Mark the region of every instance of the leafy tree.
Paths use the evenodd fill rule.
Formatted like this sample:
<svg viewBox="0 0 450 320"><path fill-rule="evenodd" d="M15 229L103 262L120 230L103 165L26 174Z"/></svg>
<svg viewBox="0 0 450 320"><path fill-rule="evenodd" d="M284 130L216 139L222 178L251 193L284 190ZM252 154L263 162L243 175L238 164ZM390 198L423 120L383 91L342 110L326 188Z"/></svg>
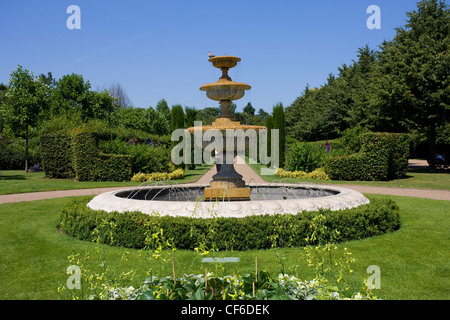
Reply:
<svg viewBox="0 0 450 320"><path fill-rule="evenodd" d="M186 127L193 127L194 125L194 121L198 120L197 119L198 111L195 107L185 107L185 120L184 122Z"/></svg>
<svg viewBox="0 0 450 320"><path fill-rule="evenodd" d="M392 42L384 44L383 49L381 69L384 75L382 79L381 106L385 109L394 108L397 113L409 120L414 129L425 131L429 141L430 149L431 171L434 171L437 131L444 128L450 116L450 34L450 10L444 1L432 0L426 0L417 3L417 10L407 13L408 20L405 26L397 29L396 35Z"/></svg>
<svg viewBox="0 0 450 320"><path fill-rule="evenodd" d="M147 132L162 136L162 135L166 135L170 133L170 124L162 113L156 110L151 107L150 106L147 110L147 118L149 125L149 130L145 132Z"/></svg>
<svg viewBox="0 0 450 320"><path fill-rule="evenodd" d="M108 119L117 109L117 105L114 103L115 99L105 90L101 92L91 91L91 86L89 81L84 81L83 77L84 76L72 73L71 75L65 75L57 81L54 89L52 95L50 113L49 117L64 114L74 116L79 116L84 122L90 119Z"/></svg>
<svg viewBox="0 0 450 320"><path fill-rule="evenodd" d="M46 85L50 87L50 88L54 88L54 87L56 83L56 79L54 78L53 77L52 72L48 72L47 75L43 74L39 75L40 80Z"/></svg>
<svg viewBox="0 0 450 320"><path fill-rule="evenodd" d="M7 100L0 105L0 112L1 116L10 129L13 129L16 135L24 135L26 143L25 160L25 171L28 172L29 144L29 132L30 128L38 124L41 112L45 106L49 90L48 86L44 84L40 78L35 78L33 73L19 65L11 74L9 81L8 89L6 94Z"/></svg>
<svg viewBox="0 0 450 320"><path fill-rule="evenodd" d="M2 83L0 83L0 109L1 111L1 106L7 99L6 95L8 87ZM0 135L4 134L3 129L4 131L4 122L5 122L3 117L0 117Z"/></svg>
<svg viewBox="0 0 450 320"><path fill-rule="evenodd" d="M170 129L169 124L165 118L162 114L151 107L147 108L138 108L131 107L127 108L123 108L118 110L115 115L115 123L119 126L124 126L122 127L143 131L152 134L161 135L165 135L169 133Z"/></svg>
<svg viewBox="0 0 450 320"><path fill-rule="evenodd" d="M254 115L256 110L255 109L249 101L245 108L244 106L243 112L247 113L251 115Z"/></svg>
<svg viewBox="0 0 450 320"><path fill-rule="evenodd" d="M156 110L159 112L165 117L168 122L169 124L171 120L170 118L171 114L170 108L169 108L166 100L162 99L157 103Z"/></svg>
<svg viewBox="0 0 450 320"><path fill-rule="evenodd" d="M214 120L215 122L216 117L220 114L220 109L217 107L208 107L198 111L197 117L198 121L202 121L202 125L211 125Z"/></svg>
<svg viewBox="0 0 450 320"><path fill-rule="evenodd" d="M257 115L263 119L264 119L269 115L266 111L261 108L258 110L258 114Z"/></svg>

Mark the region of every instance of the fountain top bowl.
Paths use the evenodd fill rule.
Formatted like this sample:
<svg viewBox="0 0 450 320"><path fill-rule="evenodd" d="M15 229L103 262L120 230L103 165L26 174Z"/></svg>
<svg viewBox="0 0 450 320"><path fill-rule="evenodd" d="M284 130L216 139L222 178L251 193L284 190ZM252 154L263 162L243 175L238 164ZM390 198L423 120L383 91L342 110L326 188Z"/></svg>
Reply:
<svg viewBox="0 0 450 320"><path fill-rule="evenodd" d="M208 61L213 63L213 66L220 69L223 68L232 68L236 66L237 62L241 61L241 58L233 56L223 55L221 56L216 56L209 59Z"/></svg>

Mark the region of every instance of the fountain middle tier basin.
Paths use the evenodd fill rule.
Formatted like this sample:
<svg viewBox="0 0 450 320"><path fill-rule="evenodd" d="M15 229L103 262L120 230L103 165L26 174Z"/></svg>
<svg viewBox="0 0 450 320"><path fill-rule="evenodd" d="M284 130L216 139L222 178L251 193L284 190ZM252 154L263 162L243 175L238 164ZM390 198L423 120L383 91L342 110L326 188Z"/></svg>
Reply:
<svg viewBox="0 0 450 320"><path fill-rule="evenodd" d="M214 83L206 84L200 87L200 90L205 91L208 98L217 101L222 101L227 100L232 101L241 99L245 94L245 90L251 89L250 85L244 83L240 83L232 81L223 81L219 80L218 82Z"/></svg>
<svg viewBox="0 0 450 320"><path fill-rule="evenodd" d="M315 211L321 208L333 210L338 210L356 207L370 202L363 194L353 190L334 186L298 184L280 184L254 185L250 184L251 192L251 200L239 201L232 201L225 198L221 200L207 201L203 199L205 185L189 184L183 185L158 185L106 192L95 197L86 205L95 210L126 212L137 211L148 214L157 213L161 216L180 216L200 218L227 217L241 218L252 215L275 214L293 214L303 211Z"/></svg>

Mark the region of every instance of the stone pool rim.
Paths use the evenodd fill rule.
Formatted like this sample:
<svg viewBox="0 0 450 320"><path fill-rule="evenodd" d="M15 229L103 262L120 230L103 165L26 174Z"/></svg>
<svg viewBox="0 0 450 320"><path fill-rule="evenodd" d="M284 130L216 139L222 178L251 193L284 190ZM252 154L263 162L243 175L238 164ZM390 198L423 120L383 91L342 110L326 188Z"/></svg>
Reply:
<svg viewBox="0 0 450 320"><path fill-rule="evenodd" d="M137 211L147 214L157 214L161 216L179 216L201 218L228 217L241 218L253 215L276 214L295 214L304 210L309 211L316 211L320 209L329 209L333 211L354 208L371 202L361 193L351 189L330 185L295 183L281 183L249 184L251 188L264 187L293 187L297 188L301 187L315 189L323 189L338 193L320 197L311 197L299 199L266 200L236 201L227 201L219 200L215 202L207 201L174 201L142 200L122 198L117 196L118 193L131 192L142 189L183 188L198 188L207 187L209 184L192 184L166 185L156 184L158 185L132 187L103 193L96 196L86 205L93 210L103 210L109 212L117 211L121 213Z"/></svg>

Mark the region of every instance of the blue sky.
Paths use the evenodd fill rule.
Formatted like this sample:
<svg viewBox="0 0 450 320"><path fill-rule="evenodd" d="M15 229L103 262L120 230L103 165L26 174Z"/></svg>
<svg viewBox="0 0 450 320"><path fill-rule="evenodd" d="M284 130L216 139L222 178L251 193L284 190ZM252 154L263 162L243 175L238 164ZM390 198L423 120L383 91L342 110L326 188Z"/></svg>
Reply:
<svg viewBox="0 0 450 320"><path fill-rule="evenodd" d="M262 108L269 112L276 103L281 102L287 107L302 93L306 85L317 87L323 85L330 73L337 74L337 68L344 63L350 64L356 57L357 49L368 44L371 49L377 49L383 40L391 40L395 35L395 28L405 25L406 13L416 9L416 0L341 0L304 1L298 0L240 0L214 1L186 0L182 1L168 0L153 1L133 0L126 1L102 0L52 0L0 1L0 83L6 83L11 73L19 64L37 75L51 71L56 79L66 74L77 73L90 81L93 89L103 89L118 81L125 90L135 107L155 106L160 99L165 98L169 105L179 104L200 109L219 104L208 99L199 87L204 84L217 81L221 73L208 62L208 52L238 56L243 59L229 74L233 80L249 84L253 87L237 104L240 111L249 101L257 109ZM66 11L71 4L81 8L81 30L69 30L65 24L70 15ZM366 22L370 15L365 12L371 4L381 8L381 29L367 29Z"/></svg>

